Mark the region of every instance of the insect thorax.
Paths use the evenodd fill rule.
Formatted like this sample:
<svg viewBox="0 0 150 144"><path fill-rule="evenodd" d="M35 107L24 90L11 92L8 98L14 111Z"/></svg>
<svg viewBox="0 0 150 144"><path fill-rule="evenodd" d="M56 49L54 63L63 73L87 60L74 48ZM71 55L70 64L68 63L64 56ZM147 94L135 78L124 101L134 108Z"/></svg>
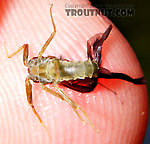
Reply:
<svg viewBox="0 0 150 144"><path fill-rule="evenodd" d="M32 59L28 62L28 71L32 80L35 82L39 82L44 84L49 83L51 83L55 81L58 83L62 82L63 81L74 80L79 79L83 79L86 77L92 78L95 73L95 71L97 68L97 67L93 62L89 60L85 61L80 61L78 62L61 60L57 58L49 58L43 57L40 59L39 59L36 57ZM58 77L55 76L58 74Z"/></svg>

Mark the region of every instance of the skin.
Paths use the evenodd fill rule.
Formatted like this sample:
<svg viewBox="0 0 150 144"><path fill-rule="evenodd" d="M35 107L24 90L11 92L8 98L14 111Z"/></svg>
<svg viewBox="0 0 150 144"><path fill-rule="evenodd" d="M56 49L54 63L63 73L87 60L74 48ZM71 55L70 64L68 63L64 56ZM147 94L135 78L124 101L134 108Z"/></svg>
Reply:
<svg viewBox="0 0 150 144"><path fill-rule="evenodd" d="M113 144L128 143L142 143L144 137L147 124L148 110L146 85L137 85L121 80L113 80L99 79L99 82L117 93L116 97L112 92L99 85L95 89L92 93L82 94L64 87L61 87L64 92L73 100L81 106L87 113L95 127L99 129L100 133L98 133L88 125L82 125L82 123L69 105L60 99L42 90L38 83L33 83L33 96L35 106L44 123L47 127L51 136L51 143L56 144L74 144L78 143L82 144L86 143L90 144L95 143L101 143L105 144L109 143ZM5 41L8 53L12 53L19 47L25 43L29 43L29 59L35 56L37 56L42 46L53 30L49 14L49 1L28 1L24 3L20 0L13 2L7 1L1 1L0 8L1 19L0 24L0 43L1 47L0 60L0 77L1 81L0 85L0 111L1 115L0 122L0 143L19 144L19 143L26 144L34 143L38 144L43 143L47 144L50 143L49 138L45 130L33 113L31 108L28 104L26 98L25 86L24 82L27 75L27 70L22 61L22 51L9 60L5 55L4 46ZM87 40L95 34L104 32L111 22L105 17L94 16L88 17L78 17L66 16L65 8L65 4L80 4L80 1L65 1L62 0L58 2L50 1L53 5L53 15L56 26L56 34L49 47L44 53L44 56L51 55L59 57L62 56L70 60L83 60L87 59L86 51L86 46ZM138 61L133 51L128 43L115 26L113 24L113 28L108 38L103 45L102 60L102 65L111 71L124 73L136 78L142 76L143 74ZM53 88L49 84L48 87Z"/></svg>

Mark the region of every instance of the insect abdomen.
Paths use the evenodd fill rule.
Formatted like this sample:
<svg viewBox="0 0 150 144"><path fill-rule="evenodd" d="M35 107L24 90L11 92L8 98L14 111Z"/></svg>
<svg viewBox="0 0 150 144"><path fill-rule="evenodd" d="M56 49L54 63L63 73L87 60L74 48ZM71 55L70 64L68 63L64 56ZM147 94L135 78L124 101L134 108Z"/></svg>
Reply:
<svg viewBox="0 0 150 144"><path fill-rule="evenodd" d="M73 62L64 61L60 61L59 66L59 78L58 82L60 82L66 80L66 81L69 80L84 79L86 77L92 78L91 77L93 76L95 68L94 67L93 63L89 60L85 61Z"/></svg>

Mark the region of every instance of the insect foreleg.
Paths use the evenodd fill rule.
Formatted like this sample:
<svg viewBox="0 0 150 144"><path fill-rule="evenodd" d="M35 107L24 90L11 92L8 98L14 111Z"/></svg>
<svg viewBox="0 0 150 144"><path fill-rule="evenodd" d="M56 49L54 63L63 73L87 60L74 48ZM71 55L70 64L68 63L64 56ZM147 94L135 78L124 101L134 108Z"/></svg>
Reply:
<svg viewBox="0 0 150 144"><path fill-rule="evenodd" d="M54 31L53 31L47 41L46 41L38 55L38 58L41 58L42 56L42 55L49 44L55 35L56 31L56 27L53 19L52 12L52 5L51 3L50 10L50 15L52 22Z"/></svg>
<svg viewBox="0 0 150 144"><path fill-rule="evenodd" d="M20 47L15 51L11 54L9 56L6 48L5 46L6 57L7 56L9 58L13 57L15 55L20 51L23 49L23 61L24 65L27 65L28 59L28 46L29 48L28 44L24 44L24 45Z"/></svg>
<svg viewBox="0 0 150 144"><path fill-rule="evenodd" d="M27 77L25 81L25 85L26 89L27 100L30 106L31 106L34 113L40 122L46 130L49 136L50 141L51 141L51 137L47 128L40 117L35 109L33 102L32 95L32 86L30 82L30 78Z"/></svg>

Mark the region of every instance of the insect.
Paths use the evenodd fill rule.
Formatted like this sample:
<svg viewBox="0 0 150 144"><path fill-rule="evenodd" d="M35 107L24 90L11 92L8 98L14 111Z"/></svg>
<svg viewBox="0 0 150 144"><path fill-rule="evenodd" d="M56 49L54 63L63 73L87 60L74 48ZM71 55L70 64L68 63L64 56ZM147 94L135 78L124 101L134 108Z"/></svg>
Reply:
<svg viewBox="0 0 150 144"><path fill-rule="evenodd" d="M82 117L78 112L79 109L85 117L87 122L95 129L94 125L92 123L88 117L85 111L67 95L63 91L63 90L59 88L59 84L69 88L82 93L92 92L97 85L99 78L114 79L120 79L128 81L134 84L145 84L145 80L144 77L136 78L135 79L125 74L121 73L117 73L111 72L105 68L101 67L101 62L102 46L104 41L106 40L110 33L112 28L111 24L102 35L97 34L95 35L87 41L87 54L88 60L84 61L70 61L63 58L58 58L54 56L50 56L44 57L42 55L49 44L55 35L56 31L56 27L53 19L52 12L52 4L50 7L50 15L54 31L53 31L48 39L43 46L39 53L37 57L33 57L32 59L28 60L28 44L25 44L18 49L9 56L6 49L7 57L10 58L16 54L23 49L23 61L24 65L28 67L28 71L29 75L27 77L25 81L27 100L33 111L36 116L42 125L47 129L39 115L36 110L33 103L32 94L32 88L31 81L39 83L40 87L47 92L67 102L72 107L74 111L82 122L85 123L85 121ZM52 84L55 89L55 91L49 88L44 84Z"/></svg>

